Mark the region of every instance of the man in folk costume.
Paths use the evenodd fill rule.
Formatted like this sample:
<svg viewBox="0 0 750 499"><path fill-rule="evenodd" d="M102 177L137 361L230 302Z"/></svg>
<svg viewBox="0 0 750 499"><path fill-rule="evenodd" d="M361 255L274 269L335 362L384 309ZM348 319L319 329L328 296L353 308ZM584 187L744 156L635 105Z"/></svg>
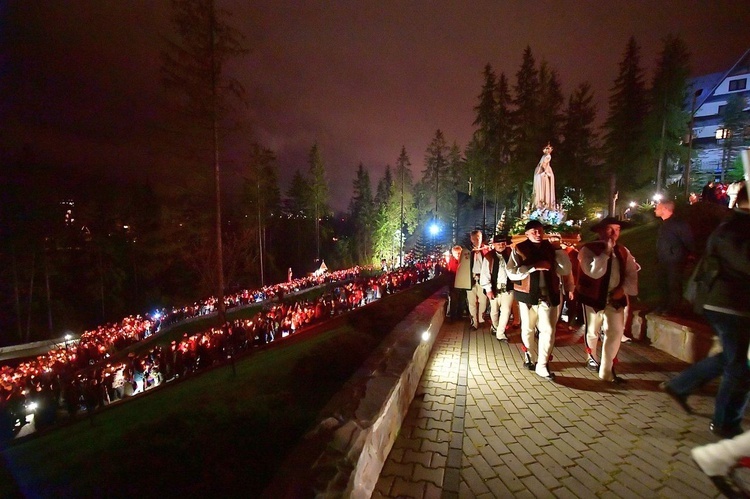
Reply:
<svg viewBox="0 0 750 499"><path fill-rule="evenodd" d="M531 220L525 226L526 240L516 245L507 264L508 277L514 281L514 294L519 303L525 366L540 376L549 379L554 379L554 375L548 368L553 346L560 302L560 276L568 275L571 270L571 263L564 250L555 248L549 241L544 240L544 228L542 223L537 220ZM538 344L534 336L537 328L539 332Z"/></svg>
<svg viewBox="0 0 750 499"><path fill-rule="evenodd" d="M495 334L498 341L504 342L508 341L505 331L510 317L513 300L513 283L508 279L507 270L507 262L512 251L509 245L512 240L506 235L498 234L493 237L492 246L494 250L486 253L480 277L480 283L490 303L491 332Z"/></svg>
<svg viewBox="0 0 750 499"><path fill-rule="evenodd" d="M490 248L482 245L483 239L483 235L481 230L475 230L470 233L470 237L472 245L470 252L470 257L469 265L471 280L471 284L467 291L468 308L471 320L471 328L476 331L484 322L484 316L487 306L487 299L480 284L480 279L481 271L485 254L489 253ZM467 272L462 260L459 264L459 269L457 275L457 281L459 278L458 273Z"/></svg>
<svg viewBox="0 0 750 499"><path fill-rule="evenodd" d="M579 273L576 290L579 301L583 304L586 329L586 350L588 355L587 366L590 370L598 372L599 378L605 381L620 383L625 381L614 374L614 366L624 332L626 307L628 303L628 296L635 296L638 292L638 273L640 267L628 249L617 243L623 222L613 217L606 217L590 229L599 235L599 240L585 244L579 252ZM597 349L599 336L603 323L607 323L600 358Z"/></svg>

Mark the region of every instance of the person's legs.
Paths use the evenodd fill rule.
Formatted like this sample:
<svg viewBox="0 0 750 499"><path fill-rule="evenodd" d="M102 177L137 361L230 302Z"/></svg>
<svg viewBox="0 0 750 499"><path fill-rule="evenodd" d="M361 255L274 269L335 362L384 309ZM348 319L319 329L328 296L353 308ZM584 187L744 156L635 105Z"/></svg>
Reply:
<svg viewBox="0 0 750 499"><path fill-rule="evenodd" d="M519 301L514 298L512 308L513 321L512 326L515 327L520 327L521 322L520 317Z"/></svg>
<svg viewBox="0 0 750 499"><path fill-rule="evenodd" d="M492 299L489 299L490 307L490 317L492 326L496 331L498 330L500 310L499 309L501 305L500 298L499 294Z"/></svg>
<svg viewBox="0 0 750 499"><path fill-rule="evenodd" d="M747 333L747 318L706 310L705 315L712 328L716 331L720 338L724 355L724 363L722 373L722 379L717 393L713 420L714 426L731 434L740 431L750 389L750 369L748 365L747 352L750 345L750 337Z"/></svg>
<svg viewBox="0 0 750 499"><path fill-rule="evenodd" d="M613 370L613 366L621 345L621 341L624 331L624 326L625 316L623 308L617 310L609 305L603 310L607 323L607 330L603 341L599 375L600 379L607 381L612 381L616 379Z"/></svg>
<svg viewBox="0 0 750 499"><path fill-rule="evenodd" d="M691 450L692 457L704 473L710 477L719 476L726 476L731 468L735 465L740 458L750 456L750 432L746 432L731 439L724 439L716 443L696 447Z"/></svg>
<svg viewBox="0 0 750 499"><path fill-rule="evenodd" d="M501 339L507 338L505 333L510 317L511 309L514 299L513 293L511 290L510 292L500 293L499 299L500 305L500 313L497 329L497 337Z"/></svg>
<svg viewBox="0 0 750 499"><path fill-rule="evenodd" d="M537 306L530 306L524 302L519 302L519 307L521 319L521 336L525 351L527 355L527 360L533 359L537 359L537 350L535 332L538 320L537 313Z"/></svg>
<svg viewBox="0 0 750 499"><path fill-rule="evenodd" d="M657 257L657 264L655 269L656 275L656 281L658 288L658 305L656 309L657 312L664 312L668 308L669 300L668 270L669 266L666 262L662 262Z"/></svg>
<svg viewBox="0 0 750 499"><path fill-rule="evenodd" d="M452 320L455 320L459 318L459 297L460 291L451 285L449 293L449 315Z"/></svg>
<svg viewBox="0 0 750 499"><path fill-rule="evenodd" d="M666 303L669 311L672 312L679 311L679 307L682 301L682 289L683 267L678 261L670 264L665 265L666 269L666 275L667 297Z"/></svg>
<svg viewBox="0 0 750 499"><path fill-rule="evenodd" d="M596 365L600 364L600 357L598 351L598 347L599 335L602 327L604 314L598 312L592 307L587 305L583 305L584 315L584 322L586 331L585 338L585 346L587 355L589 360L593 360Z"/></svg>
<svg viewBox="0 0 750 499"><path fill-rule="evenodd" d="M688 367L665 385L673 392L681 396L688 396L700 387L721 375L725 363L724 358L724 351L703 359Z"/></svg>
<svg viewBox="0 0 750 499"><path fill-rule="evenodd" d="M468 304L469 315L473 326L478 326L477 309L477 298L474 285L466 293L467 300Z"/></svg>
<svg viewBox="0 0 750 499"><path fill-rule="evenodd" d="M488 301L487 297L484 293L480 285L477 283L474 287L476 291L478 303L478 320L479 324L485 323L484 317L487 307L487 301Z"/></svg>
<svg viewBox="0 0 750 499"><path fill-rule="evenodd" d="M553 349L558 312L558 306L551 306L543 301L538 307L538 320L537 327L539 331L538 348L538 353L536 369L536 373L545 377L551 377L548 367L548 363Z"/></svg>

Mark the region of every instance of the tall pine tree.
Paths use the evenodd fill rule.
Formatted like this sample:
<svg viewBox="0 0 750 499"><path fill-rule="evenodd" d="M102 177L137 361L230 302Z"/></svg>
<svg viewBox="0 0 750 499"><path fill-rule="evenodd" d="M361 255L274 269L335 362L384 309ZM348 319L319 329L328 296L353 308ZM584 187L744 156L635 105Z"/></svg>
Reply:
<svg viewBox="0 0 750 499"><path fill-rule="evenodd" d="M430 207L433 219L446 223L452 219L455 195L454 179L450 167L450 149L441 130L438 129L427 148L424 161L425 167L423 171L422 183L426 188L431 189L431 199L434 204Z"/></svg>
<svg viewBox="0 0 750 499"><path fill-rule="evenodd" d="M232 98L243 100L244 90L238 80L227 75L226 68L230 60L246 53L241 34L228 23L229 12L216 8L213 0L172 0L172 11L171 20L179 39L175 41L167 40L168 50L164 52L162 70L164 84L171 90L186 125L181 129L196 132L185 145L197 147L194 157L210 168L198 169L203 172L211 171L214 175L199 175L199 178L213 178L214 208L213 238L205 238L201 240L214 241L214 258L200 260L213 263L213 272L198 272L212 279L211 286L217 294L219 321L225 321L223 249L221 205L220 154L221 123L232 109Z"/></svg>
<svg viewBox="0 0 750 499"><path fill-rule="evenodd" d="M393 178L394 182L394 195L397 201L399 216L399 265L403 265L404 241L415 229L417 218L416 208L414 200L414 184L413 177L410 167L411 163L404 145L396 161L396 165Z"/></svg>
<svg viewBox="0 0 750 499"><path fill-rule="evenodd" d="M647 137L652 160L651 164L656 166L656 187L659 192L666 186L668 176L681 162L680 157L684 152L681 141L685 133L685 125L690 119L684 105L688 98L688 80L690 75L688 50L683 40L678 37L669 35L663 41L663 47L658 60L649 94L650 112L647 121Z"/></svg>
<svg viewBox="0 0 750 499"><path fill-rule="evenodd" d="M373 233L375 225L375 214L376 214L369 174L361 162L358 167L355 179L353 185L353 195L350 204L349 210L353 225L354 234L354 256L358 264L367 264L371 263L372 257L372 249Z"/></svg>
<svg viewBox="0 0 750 499"><path fill-rule="evenodd" d="M599 187L603 180L596 170L597 154L596 142L597 137L594 125L596 118L596 107L593 102L594 96L589 83L581 83L569 98L562 130L563 140L559 149L556 172L557 183L563 190L562 195L567 197L572 201L571 205L566 207L569 219L578 220L584 218L583 205L585 200L601 200L604 196Z"/></svg>
<svg viewBox="0 0 750 499"><path fill-rule="evenodd" d="M316 262L319 262L321 258L321 225L322 219L328 216L330 212L328 204L328 186L326 178L326 171L324 163L317 144L314 144L310 151L309 160L309 169L310 177L308 213L313 217L315 226L316 252Z"/></svg>
<svg viewBox="0 0 750 499"><path fill-rule="evenodd" d="M539 116L540 94L541 86L538 69L531 48L527 46L523 53L522 64L516 75L516 82L514 86L515 97L513 101L514 106L513 117L514 126L513 130L512 177L513 182L518 186L516 192L519 202L519 210L523 208L523 193L532 176L533 168L540 156L540 151L544 144L539 145L539 138L541 121Z"/></svg>
<svg viewBox="0 0 750 499"><path fill-rule="evenodd" d="M604 174L615 177L615 190L621 193L632 192L649 180L649 171L645 167L645 145L644 140L645 124L648 108L644 74L640 60L640 48L632 36L626 47L623 58L619 65L619 73L610 92L608 116L603 126L603 155L605 163L603 168ZM610 201L614 193L608 188L602 188Z"/></svg>

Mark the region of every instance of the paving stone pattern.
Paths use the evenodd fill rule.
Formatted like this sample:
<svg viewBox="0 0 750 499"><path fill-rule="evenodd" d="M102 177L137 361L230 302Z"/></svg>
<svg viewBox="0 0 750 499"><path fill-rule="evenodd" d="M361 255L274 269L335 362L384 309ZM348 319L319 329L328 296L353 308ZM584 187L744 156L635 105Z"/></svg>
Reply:
<svg viewBox="0 0 750 499"><path fill-rule="evenodd" d="M697 414L685 415L657 386L689 365L646 344L637 342L622 344L617 374L629 381L623 385L606 384L585 368L582 330L571 330L562 322L558 327L552 369L558 376L551 382L522 367L520 331L512 331L509 344L499 342L485 329L472 332L464 322L443 324L413 401L373 493L373 498L496 498L500 497L557 498L603 497L608 498L694 498L719 497L711 482L693 463L689 453L692 447L717 440L708 430L714 400L715 384L689 399Z"/></svg>

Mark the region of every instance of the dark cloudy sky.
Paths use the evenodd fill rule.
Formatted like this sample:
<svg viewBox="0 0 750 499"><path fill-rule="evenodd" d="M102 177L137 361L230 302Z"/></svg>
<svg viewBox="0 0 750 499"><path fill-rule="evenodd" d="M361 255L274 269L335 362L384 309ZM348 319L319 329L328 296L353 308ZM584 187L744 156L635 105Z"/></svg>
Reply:
<svg viewBox="0 0 750 499"><path fill-rule="evenodd" d="M488 63L514 81L524 48L529 45L538 62L544 60L557 70L566 95L581 82L591 82L603 120L609 91L630 35L641 45L643 65L651 71L666 34L680 34L690 49L694 75L725 70L750 47L749 12L744 2L723 0L437 1L251 1L216 0L233 14L231 23L245 35L250 54L230 68L247 89L250 105L245 114L251 131L224 149L229 169L238 168L253 139L278 153L283 190L295 169L307 170L307 154L313 143L318 143L327 167L334 207L343 208L348 204L354 172L360 161L370 170L374 185L387 164L394 164L403 144L410 156L415 177L421 175L425 149L437 128L462 147L469 141L484 66ZM40 161L79 165L104 165L126 178L157 170L152 131L159 127L161 88L159 69L164 36L171 36L167 0L0 0L0 84L0 109L4 131L0 143L10 154L24 146Z"/></svg>

